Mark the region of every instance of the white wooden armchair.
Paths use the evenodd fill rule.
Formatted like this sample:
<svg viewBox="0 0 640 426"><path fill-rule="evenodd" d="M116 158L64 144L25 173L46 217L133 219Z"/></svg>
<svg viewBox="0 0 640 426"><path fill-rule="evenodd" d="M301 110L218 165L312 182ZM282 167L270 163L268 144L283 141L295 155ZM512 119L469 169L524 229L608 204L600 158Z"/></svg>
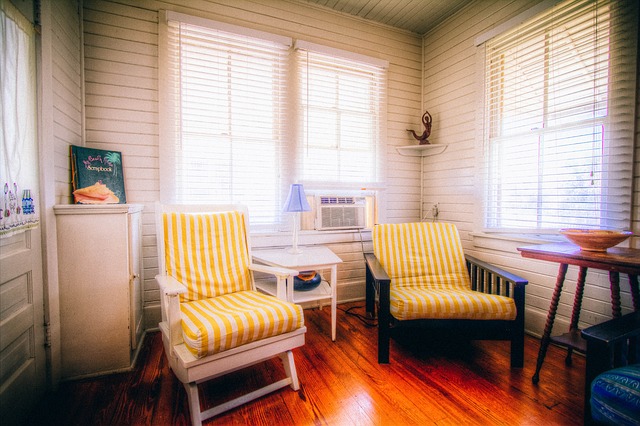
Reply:
<svg viewBox="0 0 640 426"><path fill-rule="evenodd" d="M294 390L300 389L292 349L304 345L305 328L302 307L256 291L253 276L254 270L275 275L279 286L285 286L285 279L298 271L252 264L246 207L236 205L213 206L209 205L166 205L156 204L156 217L159 275L155 277L161 292L162 321L159 326L162 333L165 352L172 370L184 386L187 393L192 424L201 425L202 421L288 385ZM286 377L247 394L207 409L201 410L197 384L269 359L277 356L281 357Z"/></svg>

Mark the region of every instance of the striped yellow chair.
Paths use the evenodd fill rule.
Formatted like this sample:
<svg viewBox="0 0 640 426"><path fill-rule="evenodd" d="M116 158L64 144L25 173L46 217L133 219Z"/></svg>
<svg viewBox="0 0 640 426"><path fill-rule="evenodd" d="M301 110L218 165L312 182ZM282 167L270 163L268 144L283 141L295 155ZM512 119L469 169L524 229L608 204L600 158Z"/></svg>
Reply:
<svg viewBox="0 0 640 426"><path fill-rule="evenodd" d="M252 264L246 208L236 205L216 206L163 205L156 204L156 216L159 274L156 278L160 288L162 317L160 324L166 356L172 369L187 391L192 424L199 425L206 419L288 385L298 391L299 385L292 349L303 345L306 330L302 308L298 305L256 292L252 272L258 271L275 275L279 286L284 286L286 279L298 271ZM245 395L203 411L200 406L197 384L242 368L265 361L276 356L281 358L284 368L284 378Z"/></svg>
<svg viewBox="0 0 640 426"><path fill-rule="evenodd" d="M417 326L442 330L476 339L511 340L511 367L523 367L524 331L524 304L526 280L464 254L457 229L452 223L420 223L384 224L375 225L372 233L374 252L365 254L366 266L366 309L371 316L375 316L375 301L378 300L378 363L389 363L389 341L392 330L400 326Z"/></svg>

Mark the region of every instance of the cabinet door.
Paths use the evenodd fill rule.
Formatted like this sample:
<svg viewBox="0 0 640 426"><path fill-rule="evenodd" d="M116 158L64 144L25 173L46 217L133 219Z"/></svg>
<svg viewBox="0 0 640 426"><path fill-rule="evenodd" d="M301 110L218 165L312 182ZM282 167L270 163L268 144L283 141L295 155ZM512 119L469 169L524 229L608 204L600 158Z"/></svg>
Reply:
<svg viewBox="0 0 640 426"><path fill-rule="evenodd" d="M57 216L61 340L62 350L61 369L63 378L74 378L101 372L116 371L130 366L130 315L128 222L127 215L122 213L92 212L90 208L76 208L81 214L63 214Z"/></svg>

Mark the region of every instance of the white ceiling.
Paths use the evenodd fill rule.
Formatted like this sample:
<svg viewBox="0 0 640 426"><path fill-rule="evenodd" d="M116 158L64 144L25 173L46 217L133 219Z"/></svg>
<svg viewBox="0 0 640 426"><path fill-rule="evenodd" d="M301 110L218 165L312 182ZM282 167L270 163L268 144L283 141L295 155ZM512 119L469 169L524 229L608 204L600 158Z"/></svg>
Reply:
<svg viewBox="0 0 640 426"><path fill-rule="evenodd" d="M314 4L347 14L421 34L424 34L469 3L471 0L297 0L299 1Z"/></svg>

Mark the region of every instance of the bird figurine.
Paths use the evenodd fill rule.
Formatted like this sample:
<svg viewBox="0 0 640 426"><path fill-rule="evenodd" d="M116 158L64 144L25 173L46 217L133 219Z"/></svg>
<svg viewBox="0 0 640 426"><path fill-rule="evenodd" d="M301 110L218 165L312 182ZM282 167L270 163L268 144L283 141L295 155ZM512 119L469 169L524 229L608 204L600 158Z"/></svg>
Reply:
<svg viewBox="0 0 640 426"><path fill-rule="evenodd" d="M419 145L429 144L428 137L430 136L432 123L432 117L427 110L422 116L422 122L425 128L424 132L420 135L416 134L414 130L406 129L407 131L412 133L415 139L419 141Z"/></svg>

